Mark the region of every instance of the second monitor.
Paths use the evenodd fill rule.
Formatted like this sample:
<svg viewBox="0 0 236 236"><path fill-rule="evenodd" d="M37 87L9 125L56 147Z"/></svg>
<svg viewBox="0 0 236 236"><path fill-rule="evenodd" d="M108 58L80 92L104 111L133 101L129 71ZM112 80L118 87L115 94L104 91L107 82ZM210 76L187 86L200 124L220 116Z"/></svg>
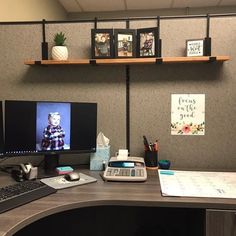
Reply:
<svg viewBox="0 0 236 236"><path fill-rule="evenodd" d="M52 156L52 154L71 153L81 153L96 152L97 118L97 104L95 103L54 102L32 101L10 101L5 101L5 147L6 155L44 154L48 157L49 163ZM53 168L56 166L50 166L50 164L45 168Z"/></svg>

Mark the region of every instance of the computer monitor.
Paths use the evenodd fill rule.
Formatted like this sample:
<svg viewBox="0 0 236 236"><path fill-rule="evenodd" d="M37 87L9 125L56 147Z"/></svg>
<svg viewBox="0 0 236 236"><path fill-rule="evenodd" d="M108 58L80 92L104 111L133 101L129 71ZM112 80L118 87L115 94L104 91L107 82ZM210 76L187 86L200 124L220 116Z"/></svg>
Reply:
<svg viewBox="0 0 236 236"><path fill-rule="evenodd" d="M0 101L0 158L4 157L4 138L3 123L3 114L2 105L2 101Z"/></svg>
<svg viewBox="0 0 236 236"><path fill-rule="evenodd" d="M23 155L42 154L45 156L45 170L48 172L52 171L58 164L58 160L59 154L68 153L88 153L96 151L97 116L97 103L91 103L59 102L29 101L14 101L5 101L5 147L6 155L23 156Z"/></svg>

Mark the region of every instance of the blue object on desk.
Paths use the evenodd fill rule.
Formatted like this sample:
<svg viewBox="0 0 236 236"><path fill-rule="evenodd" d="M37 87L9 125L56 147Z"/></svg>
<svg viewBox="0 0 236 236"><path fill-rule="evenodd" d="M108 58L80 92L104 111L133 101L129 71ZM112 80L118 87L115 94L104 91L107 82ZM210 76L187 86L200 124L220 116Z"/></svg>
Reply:
<svg viewBox="0 0 236 236"><path fill-rule="evenodd" d="M161 160L158 162L160 169L169 169L170 168L170 164L171 164L169 160Z"/></svg>
<svg viewBox="0 0 236 236"><path fill-rule="evenodd" d="M104 163L107 164L110 158L110 146L106 146L108 147L97 147L95 153L91 153L90 156L90 170L103 170L104 166Z"/></svg>
<svg viewBox="0 0 236 236"><path fill-rule="evenodd" d="M73 170L73 168L69 166L64 166L62 167L58 167L57 166L56 171L59 175L63 174L66 174L72 172Z"/></svg>

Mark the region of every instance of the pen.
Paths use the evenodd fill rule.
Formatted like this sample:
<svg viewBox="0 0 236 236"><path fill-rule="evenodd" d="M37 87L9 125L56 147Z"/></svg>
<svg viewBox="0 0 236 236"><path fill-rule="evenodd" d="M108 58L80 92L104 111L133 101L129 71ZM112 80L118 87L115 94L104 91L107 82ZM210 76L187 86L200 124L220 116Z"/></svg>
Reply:
<svg viewBox="0 0 236 236"><path fill-rule="evenodd" d="M156 140L156 142L154 144L154 151L158 151L158 140Z"/></svg>
<svg viewBox="0 0 236 236"><path fill-rule="evenodd" d="M150 149L148 150L153 151L153 145L150 141L149 148Z"/></svg>
<svg viewBox="0 0 236 236"><path fill-rule="evenodd" d="M147 136L143 135L143 139L145 150L151 150L146 137Z"/></svg>

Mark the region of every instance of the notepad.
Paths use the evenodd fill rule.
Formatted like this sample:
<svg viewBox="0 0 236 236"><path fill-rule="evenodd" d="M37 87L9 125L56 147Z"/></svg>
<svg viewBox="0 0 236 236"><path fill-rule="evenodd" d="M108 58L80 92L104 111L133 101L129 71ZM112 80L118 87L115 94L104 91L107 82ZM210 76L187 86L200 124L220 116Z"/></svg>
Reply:
<svg viewBox="0 0 236 236"><path fill-rule="evenodd" d="M169 170L158 170L159 178L161 187L161 191L163 196L172 196L195 197L202 197L225 198L236 198L236 172L213 172L191 171Z"/></svg>

